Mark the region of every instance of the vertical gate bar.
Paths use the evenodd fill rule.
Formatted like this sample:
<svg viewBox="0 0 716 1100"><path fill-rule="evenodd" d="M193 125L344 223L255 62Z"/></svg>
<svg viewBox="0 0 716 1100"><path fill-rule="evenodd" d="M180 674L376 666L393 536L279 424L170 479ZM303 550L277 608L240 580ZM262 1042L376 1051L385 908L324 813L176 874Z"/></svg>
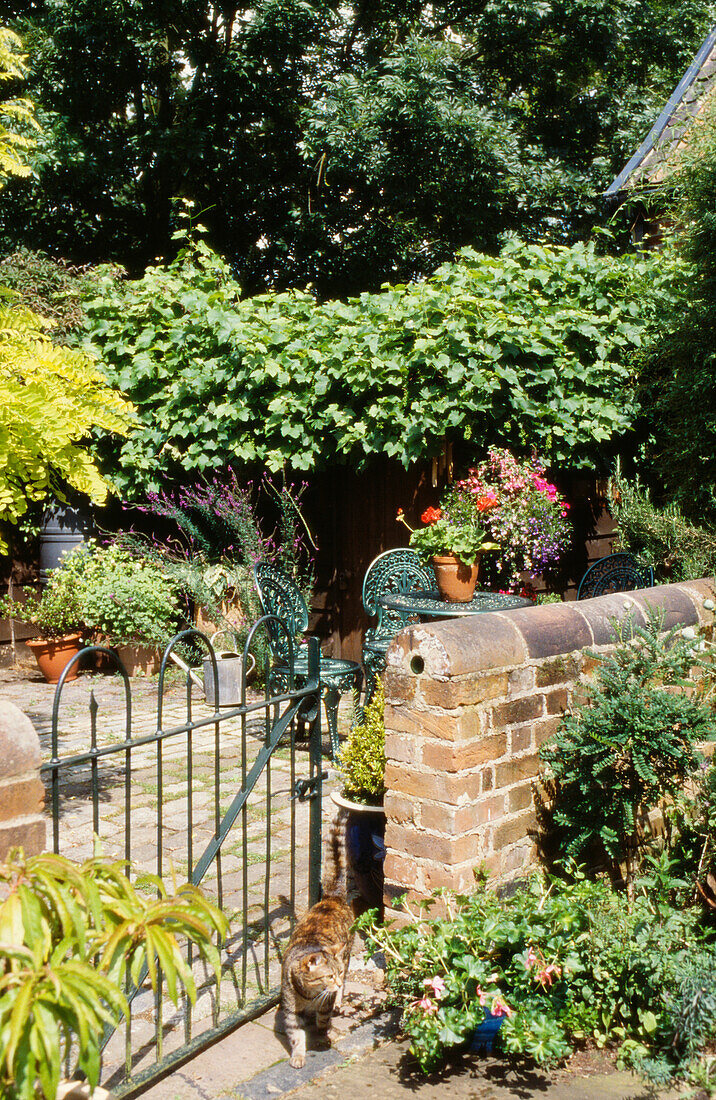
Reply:
<svg viewBox="0 0 716 1100"><path fill-rule="evenodd" d="M321 841L322 801L322 758L320 674L320 653L319 642L316 637L309 637L308 642L308 683L315 691L316 703L315 707L316 715L312 726L310 740L310 777L314 784L309 806L309 907L320 899L322 846Z"/></svg>
<svg viewBox="0 0 716 1100"><path fill-rule="evenodd" d="M98 854L96 848L99 835L99 802L98 779L97 738L97 718L98 706L93 688L90 693L89 711L90 715L90 757L92 808L93 836L93 854Z"/></svg>
<svg viewBox="0 0 716 1100"><path fill-rule="evenodd" d="M289 888L290 914L289 916L291 933L295 926L296 874L296 797L291 797L289 802L290 808L290 852L291 850L289 873L290 877ZM289 732L290 740L290 792L294 794L296 781L295 750L296 718L291 721Z"/></svg>
<svg viewBox="0 0 716 1100"><path fill-rule="evenodd" d="M246 801L241 810L242 833L242 960L241 971L241 1000L242 1006L246 1003L247 980L248 936L248 805ZM247 729L245 712L242 710L241 723L241 782L242 790L246 788L247 774ZM268 694L269 674L268 667L266 664L264 680L264 691L266 698ZM242 681L242 706L245 706L245 677ZM244 659L244 669L247 664Z"/></svg>
<svg viewBox="0 0 716 1100"><path fill-rule="evenodd" d="M187 852L188 856L187 871L187 881L189 880L193 866L193 760L192 756L193 740L193 730L191 724L192 709L191 686L191 677L187 673L186 680L187 712L189 719L187 733L186 769L187 781ZM184 1022L185 1042L190 1042L192 1029L192 1006L190 998L184 992L183 996L184 1006ZM193 965L193 949L191 939L187 939L187 962L190 972Z"/></svg>
<svg viewBox="0 0 716 1100"><path fill-rule="evenodd" d="M163 741L160 736L163 731L163 682L161 676L158 686L157 713L157 861L157 875L161 878L163 874L163 818L162 809L164 800L163 795ZM155 1045L157 1061L161 1060L163 1052L162 988L163 982L161 971L157 967L157 985L154 995L155 1027Z"/></svg>
<svg viewBox="0 0 716 1100"><path fill-rule="evenodd" d="M271 810L272 806L271 791L271 757L267 762L265 771L266 777L266 834L264 896L264 993L270 988L269 981L269 924L270 902L271 857L272 845L272 829Z"/></svg>
<svg viewBox="0 0 716 1100"><path fill-rule="evenodd" d="M52 722L51 729L51 758L50 762L51 770L52 816L53 840L53 852L59 855L59 758L58 754L59 732L59 709L61 685L58 683L53 700Z"/></svg>
<svg viewBox="0 0 716 1100"><path fill-rule="evenodd" d="M215 836L220 840L221 828L221 748L220 725L218 717L214 727L215 731ZM217 880L217 905L223 909L222 851L220 846L215 857ZM213 1002L213 1018L214 1026L218 1025L220 1008L219 1003L218 990L217 995ZM215 701L214 708L218 716L219 696L217 677L214 684L215 692ZM220 950L220 941L217 932L217 949Z"/></svg>

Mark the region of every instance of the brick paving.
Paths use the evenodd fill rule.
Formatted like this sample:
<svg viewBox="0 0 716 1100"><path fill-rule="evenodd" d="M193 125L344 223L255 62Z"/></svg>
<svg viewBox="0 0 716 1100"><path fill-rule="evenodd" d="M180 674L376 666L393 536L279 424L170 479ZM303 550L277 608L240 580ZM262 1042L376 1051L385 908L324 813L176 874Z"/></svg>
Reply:
<svg viewBox="0 0 716 1100"><path fill-rule="evenodd" d="M295 907L299 913L305 908L308 866L308 803L292 799L290 748L280 745L247 801L245 839L240 816L221 849L221 892L214 862L201 883L209 897L220 902L233 924L224 955L224 976L218 998L212 979L196 964L194 968L199 996L192 1014L192 1034L197 1034L225 1015L277 985L280 964L277 948L290 932L291 852L295 858ZM132 750L129 786L131 857L136 870L162 874L168 883L184 881L215 833L214 810L217 792L222 817L242 785L242 734L240 717L221 721L218 745L214 724L183 733ZM59 786L59 851L80 861L99 851L107 859L124 859L126 834L125 805L127 773L124 750L99 759L94 779L88 762L63 770ZM125 737L126 713L123 682L117 675L85 674L64 686L60 708L58 756L61 760L89 750L91 735L90 698L95 697L98 749L121 745ZM54 686L46 684L31 666L0 669L0 694L27 713L39 734L44 762L52 757L51 733ZM156 1061L153 998L143 991L134 1000L131 1025L134 1072ZM157 727L157 677L131 680L133 738L154 734ZM178 727L186 721L187 701L183 675L170 673L163 697L162 730ZM164 1054L185 1042L184 1015L166 999L162 1008ZM118 1029L104 1053L103 1081L111 1086L121 1080L125 1041L124 1029ZM264 713L258 712L246 720L246 766L249 770L264 742ZM190 697L194 721L212 714L195 686ZM294 778L308 777L308 747L297 746ZM324 786L323 822L334 814L328 795L334 783L330 761L324 761L330 777ZM344 698L338 718L344 734L351 716L351 700ZM48 848L52 845L51 790L47 782ZM93 812L93 781L98 793L97 810ZM249 891L243 891L244 862ZM266 874L268 850L270 854L270 874ZM323 753L329 749L326 730Z"/></svg>

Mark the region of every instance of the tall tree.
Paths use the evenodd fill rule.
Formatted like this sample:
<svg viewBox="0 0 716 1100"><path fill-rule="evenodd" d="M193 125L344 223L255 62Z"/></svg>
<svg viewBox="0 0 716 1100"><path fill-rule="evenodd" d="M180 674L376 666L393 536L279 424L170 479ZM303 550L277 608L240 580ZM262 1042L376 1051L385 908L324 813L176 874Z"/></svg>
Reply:
<svg viewBox="0 0 716 1100"><path fill-rule="evenodd" d="M1 9L16 21L31 54L33 91L43 107L46 136L35 157L36 183L29 191L12 188L0 204L0 243L46 248L80 261L116 259L137 269L171 250L173 197L189 197L202 209L215 247L227 256L246 290L312 284L320 295L343 294L425 274L465 243L493 251L508 233L568 243L588 232L598 215L598 194L649 124L686 66L715 14L712 0L357 0L258 0L250 5L188 0L7 0Z"/></svg>

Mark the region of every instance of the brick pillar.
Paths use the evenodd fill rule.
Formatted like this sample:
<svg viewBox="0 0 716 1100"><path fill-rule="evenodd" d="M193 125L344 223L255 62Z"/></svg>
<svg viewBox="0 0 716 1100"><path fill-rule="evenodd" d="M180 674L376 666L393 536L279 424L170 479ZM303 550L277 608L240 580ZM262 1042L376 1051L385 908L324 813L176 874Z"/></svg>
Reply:
<svg viewBox="0 0 716 1100"><path fill-rule="evenodd" d="M13 703L0 699L0 859L4 859L11 847L21 846L28 855L38 854L45 849L44 786L39 773L41 758L39 739L29 719Z"/></svg>
<svg viewBox="0 0 716 1100"><path fill-rule="evenodd" d="M539 770L539 748L555 731L583 681L592 674L596 661L585 650L607 651L613 647L613 621L645 624L648 605L663 612L665 630L675 625L696 626L708 634L713 631L714 581L700 580L569 603L490 613L410 627L397 636L389 649L384 680L386 700L386 826L385 901L387 909L399 893L419 900L439 886L466 892L474 886L474 870L483 865L497 881L522 876L534 858L532 833L535 823L532 789Z"/></svg>

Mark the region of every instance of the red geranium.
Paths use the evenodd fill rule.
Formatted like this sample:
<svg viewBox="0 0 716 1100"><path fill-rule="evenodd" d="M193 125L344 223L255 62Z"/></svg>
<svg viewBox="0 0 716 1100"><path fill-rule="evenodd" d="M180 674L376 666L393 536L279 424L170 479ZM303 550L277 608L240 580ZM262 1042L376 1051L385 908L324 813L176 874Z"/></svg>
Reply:
<svg viewBox="0 0 716 1100"><path fill-rule="evenodd" d="M498 506L499 502L496 495L492 492L488 492L478 498L475 502L475 506L478 511L482 513L486 512Z"/></svg>
<svg viewBox="0 0 716 1100"><path fill-rule="evenodd" d="M442 515L441 509L437 509L430 506L424 512L421 516L421 522L424 524L429 526L434 524L441 519Z"/></svg>

